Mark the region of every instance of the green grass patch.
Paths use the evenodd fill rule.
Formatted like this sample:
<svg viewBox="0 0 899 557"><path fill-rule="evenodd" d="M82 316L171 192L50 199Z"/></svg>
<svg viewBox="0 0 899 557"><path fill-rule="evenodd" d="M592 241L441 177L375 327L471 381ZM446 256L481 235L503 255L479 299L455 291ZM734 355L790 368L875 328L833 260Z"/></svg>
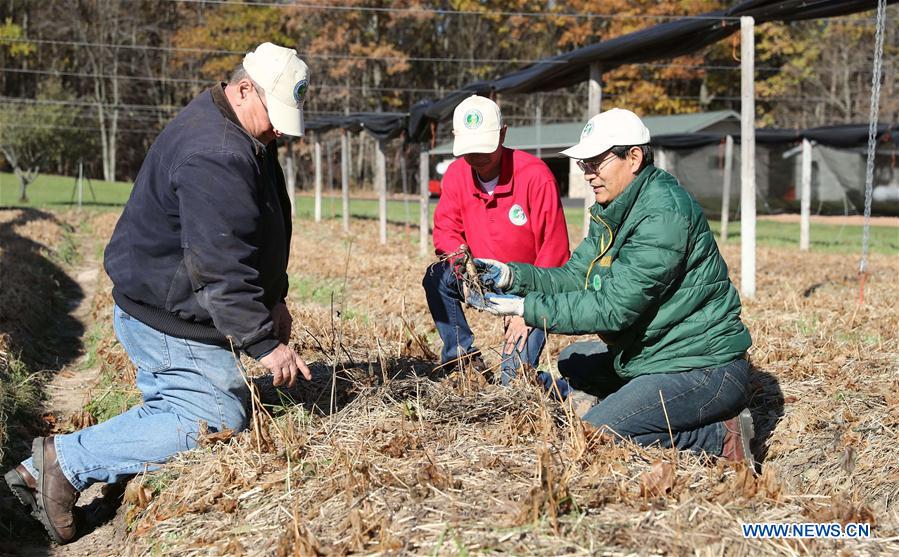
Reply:
<svg viewBox="0 0 899 557"><path fill-rule="evenodd" d="M141 397L139 392L133 384L123 382L118 374L109 370L104 370L101 374L98 382L95 387L97 394L85 406L85 410L93 416L98 423L102 422L122 413L141 402Z"/></svg>
<svg viewBox="0 0 899 557"><path fill-rule="evenodd" d="M77 206L77 194L75 190L76 178L54 175L39 175L27 190L29 200L26 204L19 201L19 182L13 173L0 173L0 206L61 207ZM90 185L85 179L82 194L82 203L83 207L115 208L123 206L130 195L132 184L128 182L108 182L100 180L90 180Z"/></svg>
<svg viewBox="0 0 899 557"><path fill-rule="evenodd" d="M301 302L312 302L324 305L330 305L333 296L335 304L339 302L342 296L341 287L341 281L334 279L326 279L308 276L291 275L289 278L289 295L294 299Z"/></svg>
<svg viewBox="0 0 899 557"><path fill-rule="evenodd" d="M0 351L0 463L4 463L7 453L6 449L10 434L8 425L15 423L21 424L31 422L37 419L41 397L41 385L37 375L31 372L26 364L16 355Z"/></svg>
<svg viewBox="0 0 899 557"><path fill-rule="evenodd" d="M29 188L29 203L23 204L18 201L18 180L12 173L0 173L0 206L71 207L77 203L72 196L75 179L70 177L41 174ZM841 253L861 253L862 227L858 225L836 225L813 223L810 228L811 250ZM86 183L83 194L83 207L104 210L121 208L130 196L132 184L128 182L106 182L92 179L91 183L96 199L92 198ZM798 247L799 237L799 224L759 220L756 224L757 244L761 246ZM899 227L871 226L870 252L894 255L899 253ZM419 199L388 200L387 215L388 221L417 227L419 220ZM377 199L355 199L350 199L350 216L359 219L378 219L379 203ZM300 219L314 218L314 198L307 192L298 192L296 199L296 216ZM328 196L322 199L322 218L327 219L342 219L342 202L340 197ZM579 207L568 207L563 210L570 227L578 231L583 220L584 210ZM740 221L731 222L727 244L740 243ZM429 202L429 222L433 222L433 213L436 206L436 199ZM720 221L710 221L711 228L718 235L720 228ZM409 236L410 245L417 244L418 237Z"/></svg>
<svg viewBox="0 0 899 557"><path fill-rule="evenodd" d="M814 223L810 225L810 247L811 251L857 254L861 253L863 227L859 225L836 225ZM799 223L786 223L759 219L756 223L756 242L758 246L781 247L792 247L798 250L800 233ZM871 252L892 255L899 254L899 227L870 226L869 248ZM730 222L728 233L727 245L740 243L740 222ZM710 221L710 226L720 243L720 221Z"/></svg>

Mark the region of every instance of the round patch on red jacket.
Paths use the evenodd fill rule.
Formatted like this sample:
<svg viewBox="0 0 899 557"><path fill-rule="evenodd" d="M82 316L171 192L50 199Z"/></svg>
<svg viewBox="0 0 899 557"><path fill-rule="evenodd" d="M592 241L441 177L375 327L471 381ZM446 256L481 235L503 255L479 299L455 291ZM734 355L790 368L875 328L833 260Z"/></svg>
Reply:
<svg viewBox="0 0 899 557"><path fill-rule="evenodd" d="M509 219L511 223L517 226L522 226L527 223L527 216L525 212L521 206L516 204L510 208L509 213Z"/></svg>

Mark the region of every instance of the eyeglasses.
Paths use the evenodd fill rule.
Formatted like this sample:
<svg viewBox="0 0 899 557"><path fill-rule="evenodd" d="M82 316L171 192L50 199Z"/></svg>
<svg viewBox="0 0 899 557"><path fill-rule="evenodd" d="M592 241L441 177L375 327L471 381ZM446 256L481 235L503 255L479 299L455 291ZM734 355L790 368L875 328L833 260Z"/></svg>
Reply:
<svg viewBox="0 0 899 557"><path fill-rule="evenodd" d="M614 159L618 158L614 153L610 153L609 155L599 160L594 159L586 160L578 160L576 164L584 174L592 174L596 175Z"/></svg>
<svg viewBox="0 0 899 557"><path fill-rule="evenodd" d="M254 90L257 94L257 96L265 109L267 114L267 105L259 93L258 88L257 90L254 86Z"/></svg>

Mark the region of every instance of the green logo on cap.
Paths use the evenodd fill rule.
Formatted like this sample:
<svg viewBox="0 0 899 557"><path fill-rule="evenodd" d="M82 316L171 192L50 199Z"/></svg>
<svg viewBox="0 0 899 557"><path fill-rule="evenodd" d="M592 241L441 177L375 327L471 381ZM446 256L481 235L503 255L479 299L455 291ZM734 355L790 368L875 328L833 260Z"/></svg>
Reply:
<svg viewBox="0 0 899 557"><path fill-rule="evenodd" d="M583 129L581 137L583 138L588 136L592 133L593 129L593 122L588 122Z"/></svg>
<svg viewBox="0 0 899 557"><path fill-rule="evenodd" d="M293 95L295 100L298 104L303 102L305 96L308 88L307 80L301 80L295 84Z"/></svg>
<svg viewBox="0 0 899 557"><path fill-rule="evenodd" d="M481 126L483 122L483 116L480 111L476 109L472 109L464 114L463 120L465 127L469 129L475 129Z"/></svg>

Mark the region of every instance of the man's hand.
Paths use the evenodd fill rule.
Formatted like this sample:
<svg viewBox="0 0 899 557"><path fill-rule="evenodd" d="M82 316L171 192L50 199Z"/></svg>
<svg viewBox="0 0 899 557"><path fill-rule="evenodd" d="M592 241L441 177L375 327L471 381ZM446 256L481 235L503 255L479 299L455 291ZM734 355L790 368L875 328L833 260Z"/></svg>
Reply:
<svg viewBox="0 0 899 557"><path fill-rule="evenodd" d="M479 273L481 281L489 288L499 291L503 291L512 285L512 272L510 267L504 263L490 259L483 259L475 258L474 264Z"/></svg>
<svg viewBox="0 0 899 557"><path fill-rule="evenodd" d="M278 386L286 384L289 387L294 386L298 372L302 373L306 380L311 380L311 373L305 362L290 348L284 344L279 344L274 350L259 360L261 364L267 368L273 374L273 385Z"/></svg>
<svg viewBox="0 0 899 557"><path fill-rule="evenodd" d="M509 355L516 351L521 352L524 348L531 328L527 326L523 318L519 316L506 317L506 326L504 335L505 341L503 350L503 354Z"/></svg>
<svg viewBox="0 0 899 557"><path fill-rule="evenodd" d="M279 302L271 309L271 317L273 324L273 335L283 344L287 344L290 338L292 327L292 317L285 303Z"/></svg>

